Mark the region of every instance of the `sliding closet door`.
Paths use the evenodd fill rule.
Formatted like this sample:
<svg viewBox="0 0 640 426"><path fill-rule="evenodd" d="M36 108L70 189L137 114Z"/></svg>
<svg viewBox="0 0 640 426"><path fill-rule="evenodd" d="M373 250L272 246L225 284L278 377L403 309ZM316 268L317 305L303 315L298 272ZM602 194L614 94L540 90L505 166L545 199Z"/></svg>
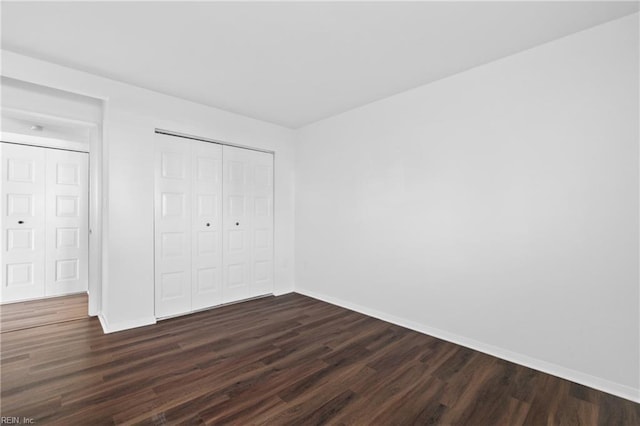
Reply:
<svg viewBox="0 0 640 426"><path fill-rule="evenodd" d="M88 288L88 218L89 214L88 198L89 194L88 181L88 153L51 149L45 149L46 153L46 245L45 296L52 296L82 292L86 292Z"/></svg>
<svg viewBox="0 0 640 426"><path fill-rule="evenodd" d="M191 308L192 293L191 289L192 269L191 247L192 221L191 209L192 201L192 182L190 141L160 134L156 136L155 195L155 301L156 317L164 317L189 312Z"/></svg>
<svg viewBox="0 0 640 426"><path fill-rule="evenodd" d="M195 141L191 141L192 163L192 187L193 191L192 220L192 311L217 305L222 303L222 166L222 147L217 144Z"/></svg>
<svg viewBox="0 0 640 426"><path fill-rule="evenodd" d="M274 285L274 259L273 236L274 231L273 198L274 191L273 182L273 154L258 152L253 152L252 159L252 178L253 186L252 190L253 202L253 227L251 239L252 249L252 266L253 270L252 285L257 296L272 293Z"/></svg>
<svg viewBox="0 0 640 426"><path fill-rule="evenodd" d="M223 153L223 227L224 231L223 246L223 294L225 303L272 293L273 286L273 155L229 146L223 146Z"/></svg>
<svg viewBox="0 0 640 426"><path fill-rule="evenodd" d="M156 318L167 317L271 293L273 289L273 156L266 153L158 134L156 138L155 251L155 296Z"/></svg>
<svg viewBox="0 0 640 426"><path fill-rule="evenodd" d="M0 299L3 303L27 299L43 297L45 293L45 203L45 149L41 148L4 143L0 143L0 148L2 183L0 204L2 212L2 281Z"/></svg>

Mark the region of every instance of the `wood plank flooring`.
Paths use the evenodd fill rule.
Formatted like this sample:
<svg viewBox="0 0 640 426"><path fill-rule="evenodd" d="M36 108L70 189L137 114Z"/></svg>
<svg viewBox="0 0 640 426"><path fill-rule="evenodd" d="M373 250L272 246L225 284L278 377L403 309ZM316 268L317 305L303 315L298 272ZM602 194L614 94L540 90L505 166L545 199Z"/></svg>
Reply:
<svg viewBox="0 0 640 426"><path fill-rule="evenodd" d="M0 305L0 333L68 321L85 318L88 318L88 298L86 293L37 300Z"/></svg>
<svg viewBox="0 0 640 426"><path fill-rule="evenodd" d="M640 405L450 343L297 294L260 299L161 322L156 325L104 336L97 319L84 319L9 332L1 335L1 415L33 418L37 424L82 425L117 424L163 424L313 425L320 424L353 425L640 425Z"/></svg>

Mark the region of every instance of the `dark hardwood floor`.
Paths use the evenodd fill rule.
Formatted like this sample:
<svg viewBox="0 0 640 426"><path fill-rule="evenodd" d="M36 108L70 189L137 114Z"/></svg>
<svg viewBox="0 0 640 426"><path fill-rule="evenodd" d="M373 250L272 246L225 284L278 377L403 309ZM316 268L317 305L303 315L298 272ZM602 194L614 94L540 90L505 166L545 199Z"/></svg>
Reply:
<svg viewBox="0 0 640 426"><path fill-rule="evenodd" d="M88 317L88 298L86 293L22 302L0 305L0 333L29 328L50 324L86 318Z"/></svg>
<svg viewBox="0 0 640 426"><path fill-rule="evenodd" d="M104 336L97 319L84 319L8 332L1 335L1 415L33 418L37 424L84 425L111 424L166 424L383 425L433 424L450 425L640 425L640 405L456 345L297 294L260 299L161 322L156 325Z"/></svg>

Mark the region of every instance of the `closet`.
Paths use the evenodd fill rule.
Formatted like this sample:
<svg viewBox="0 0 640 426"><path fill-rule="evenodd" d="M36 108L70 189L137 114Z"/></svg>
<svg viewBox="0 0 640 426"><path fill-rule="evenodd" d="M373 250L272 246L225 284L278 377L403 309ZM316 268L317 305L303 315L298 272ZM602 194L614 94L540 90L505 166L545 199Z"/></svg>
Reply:
<svg viewBox="0 0 640 426"><path fill-rule="evenodd" d="M2 281L0 299L2 303L62 295L88 291L88 153L1 142L0 147L2 186L0 204L2 215Z"/></svg>
<svg viewBox="0 0 640 426"><path fill-rule="evenodd" d="M272 293L273 289L273 154L252 150L158 133L156 137L155 176L155 311L157 318L168 317Z"/></svg>

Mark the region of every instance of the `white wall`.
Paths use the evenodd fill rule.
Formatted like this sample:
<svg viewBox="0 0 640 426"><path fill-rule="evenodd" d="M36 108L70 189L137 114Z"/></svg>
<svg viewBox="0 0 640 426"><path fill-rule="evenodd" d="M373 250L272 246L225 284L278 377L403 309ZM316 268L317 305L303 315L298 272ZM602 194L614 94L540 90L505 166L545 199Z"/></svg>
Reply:
<svg viewBox="0 0 640 426"><path fill-rule="evenodd" d="M341 304L633 399L639 397L639 203L638 14L611 22L325 120L301 129L296 147L296 291Z"/></svg>
<svg viewBox="0 0 640 426"><path fill-rule="evenodd" d="M293 131L285 128L157 93L2 50L2 75L12 78L70 92L105 100L103 153L106 161L103 182L104 199L103 248L104 260L102 306L101 318L108 331L154 323L153 238L153 172L154 128L160 128L275 151L275 290L277 294L293 291L293 207Z"/></svg>

